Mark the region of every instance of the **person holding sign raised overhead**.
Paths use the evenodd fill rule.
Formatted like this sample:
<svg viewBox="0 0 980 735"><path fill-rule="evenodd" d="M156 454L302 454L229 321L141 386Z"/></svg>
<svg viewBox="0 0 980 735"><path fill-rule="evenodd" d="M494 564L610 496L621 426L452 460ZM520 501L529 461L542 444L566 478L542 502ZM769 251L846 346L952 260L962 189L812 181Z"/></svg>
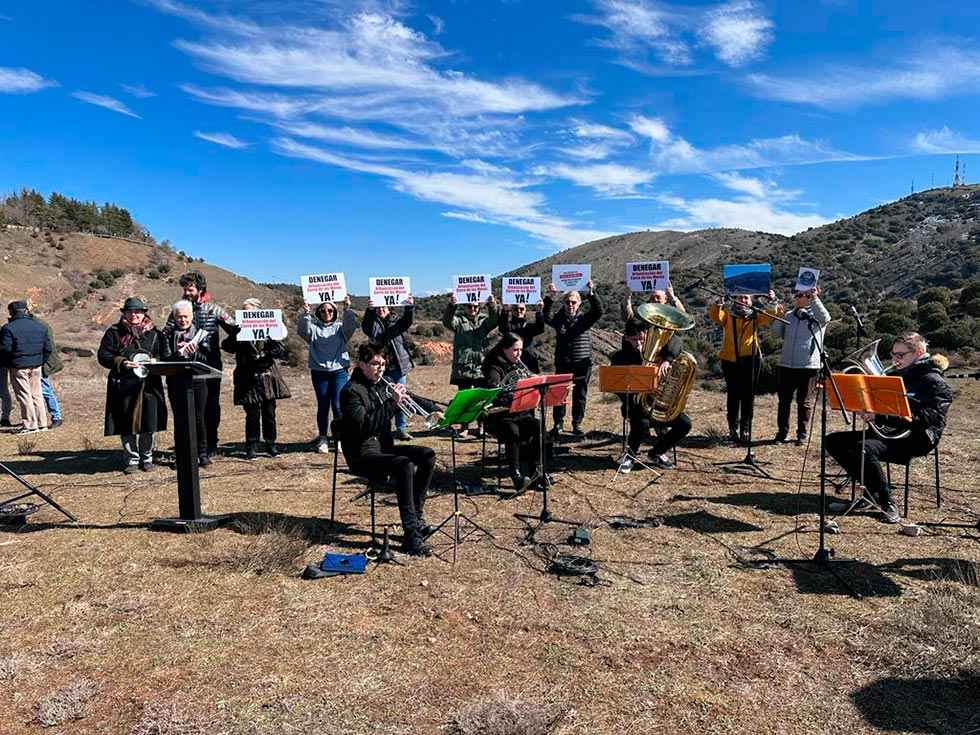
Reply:
<svg viewBox="0 0 980 735"><path fill-rule="evenodd" d="M590 279L587 284L589 308L584 313L581 309L582 298L578 291L570 291L564 295L564 307L554 314L553 310L557 291L554 283L549 284L548 291L544 301L544 321L556 331L555 362L555 374L572 373L575 379L572 390L572 435L583 436L581 425L585 415L588 387L592 366L592 343L590 330L602 316L602 305L593 287L593 283ZM565 405L558 405L553 408L554 434L560 434L564 429Z"/></svg>
<svg viewBox="0 0 980 735"><path fill-rule="evenodd" d="M538 358L534 351L534 338L544 333L545 327L543 308L543 301L539 301L534 321L528 321L528 304L520 303L511 305L509 310L505 310L502 316L500 327L502 334L511 333L520 336L522 341L521 360L526 367L533 373L540 373Z"/></svg>
<svg viewBox="0 0 980 735"><path fill-rule="evenodd" d="M777 390L778 401L776 442L780 443L788 441L791 404L795 396L797 407L796 441L799 445L806 440L812 411L812 402L820 366L820 354L826 329L832 317L819 298L820 289L816 287L802 292L797 286L793 294L793 308L785 315L788 323L778 321L773 324L773 335L784 338L779 363Z"/></svg>
<svg viewBox="0 0 980 735"><path fill-rule="evenodd" d="M404 386L407 381L407 375L415 366L406 345L404 335L411 327L414 317L414 301L412 296L407 296L403 302L404 306L403 313L400 318L396 318L389 306L375 303L373 297L362 321L362 329L371 341L381 346L385 355L386 371L384 375L390 381ZM394 437L401 440L409 440L413 438L407 429L407 418L403 412L396 412Z"/></svg>
<svg viewBox="0 0 980 735"><path fill-rule="evenodd" d="M684 305L675 294L672 284L668 281L665 289L656 289L650 292L648 302L656 304L665 304L675 308L683 313L687 313ZM627 296L622 307L622 315L624 322L629 322L634 317L634 309L632 299L632 291L627 285Z"/></svg>
<svg viewBox="0 0 980 735"><path fill-rule="evenodd" d="M481 315L479 302L467 301L462 308L463 314L457 314L457 298L455 292L450 294L450 298L443 315L442 322L445 327L453 332L453 362L450 382L461 390L476 387L484 387L484 377L481 369L484 353L484 343L491 331L497 327L500 315L496 300L492 292L486 297L488 315ZM465 425L459 435L460 438L470 438Z"/></svg>
<svg viewBox="0 0 980 735"><path fill-rule="evenodd" d="M403 384L395 383L389 388L381 379L386 370L385 349L374 343L366 343L359 346L356 365L350 380L341 392L341 447L349 467L354 474L375 479L389 477L395 486L403 531L403 551L413 556L430 556L432 552L423 539L431 531L422 514L427 492L435 467L435 452L429 447L408 445L394 446L391 426L394 415L403 413L399 407L409 394Z"/></svg>
<svg viewBox="0 0 980 735"><path fill-rule="evenodd" d="M263 339L252 341L239 341L239 333L226 337L221 344L222 349L236 356L236 364L233 375L234 404L244 407L245 415L246 459L256 459L259 444L264 440L268 455L274 457L279 455L277 444L276 400L291 398L290 393L276 361L286 357L285 348L279 340ZM262 302L252 297L243 303L243 310L259 310Z"/></svg>
<svg viewBox="0 0 980 735"><path fill-rule="evenodd" d="M746 444L750 442L754 403L753 389L754 377L761 365L761 348L757 330L773 321L773 315L764 311L757 311L752 305L752 295L745 293L735 293L729 305L722 296L708 308L708 317L723 327L723 341L719 356L726 382L727 398L727 419L730 439L737 444ZM777 301L773 290L768 291L768 301L775 305L775 315L782 315L783 307Z"/></svg>
<svg viewBox="0 0 980 735"><path fill-rule="evenodd" d="M350 298L347 294L339 304L342 310L342 316L338 321L337 306L331 301L320 303L312 314L310 305L305 303L297 324L297 333L309 346L308 362L317 403L317 425L318 431L317 452L329 453L329 429L331 408L335 419L340 417L340 393L347 381L350 364L348 342L357 328L357 318L351 306Z"/></svg>

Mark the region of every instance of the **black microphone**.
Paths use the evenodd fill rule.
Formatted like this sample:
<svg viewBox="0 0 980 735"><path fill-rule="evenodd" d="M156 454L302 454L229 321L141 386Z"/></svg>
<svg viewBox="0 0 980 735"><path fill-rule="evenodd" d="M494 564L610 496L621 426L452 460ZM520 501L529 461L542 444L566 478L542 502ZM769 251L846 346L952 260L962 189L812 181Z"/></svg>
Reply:
<svg viewBox="0 0 980 735"><path fill-rule="evenodd" d="M863 322L860 315L857 310L853 305L848 304L850 312L859 327L863 330L864 328Z"/></svg>

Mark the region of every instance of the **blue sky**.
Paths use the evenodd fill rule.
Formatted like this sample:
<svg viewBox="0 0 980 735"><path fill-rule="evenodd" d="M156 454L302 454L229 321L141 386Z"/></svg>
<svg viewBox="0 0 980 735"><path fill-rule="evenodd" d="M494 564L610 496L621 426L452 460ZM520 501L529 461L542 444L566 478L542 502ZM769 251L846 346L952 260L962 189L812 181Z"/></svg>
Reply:
<svg viewBox="0 0 980 735"><path fill-rule="evenodd" d="M300 274L344 270L352 291L363 293L370 275L411 275L416 293L447 289L454 273L499 272L597 237L642 229L748 228L789 234L873 207L917 189L950 184L953 155L959 152L969 181L980 177L980 10L974 2L834 1L666 3L651 0L446 0L426 3L372 0L186 0L27 3L14 0L0 7L0 190L24 186L125 205L160 239L255 279L296 282Z"/></svg>

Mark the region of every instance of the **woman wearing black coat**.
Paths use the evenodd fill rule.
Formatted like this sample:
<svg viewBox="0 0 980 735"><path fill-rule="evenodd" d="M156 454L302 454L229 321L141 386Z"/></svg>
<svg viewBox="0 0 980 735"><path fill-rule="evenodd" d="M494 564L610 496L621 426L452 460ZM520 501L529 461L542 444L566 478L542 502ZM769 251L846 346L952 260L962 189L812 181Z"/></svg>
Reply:
<svg viewBox="0 0 980 735"><path fill-rule="evenodd" d="M269 455L274 457L279 454L275 444L277 439L276 400L292 397L275 360L286 358L286 351L281 342L275 340L237 341L238 329L224 339L221 345L222 349L236 356L236 364L233 375L233 403L244 408L246 419L246 458L255 459L259 443L264 440ZM248 300L243 308L250 309L261 308L252 300Z"/></svg>
<svg viewBox="0 0 980 735"><path fill-rule="evenodd" d="M148 308L140 298L130 297L123 303L121 320L107 329L101 341L98 353L98 363L109 370L107 386L104 431L105 436L120 435L126 461L123 472L128 475L139 469L149 471L153 469L153 432L167 430L167 414L162 382L159 376L140 377L133 371L137 366L132 358L138 353L145 353L156 359L162 358L163 337L147 314Z"/></svg>
<svg viewBox="0 0 980 735"><path fill-rule="evenodd" d="M500 325L501 333L513 333L521 337L523 344L523 350L521 356L521 361L532 373L540 373L539 360L534 349L534 339L544 333L545 325L543 305L540 301L534 322L528 320L528 306L524 304L516 304L511 306L509 311L505 311Z"/></svg>

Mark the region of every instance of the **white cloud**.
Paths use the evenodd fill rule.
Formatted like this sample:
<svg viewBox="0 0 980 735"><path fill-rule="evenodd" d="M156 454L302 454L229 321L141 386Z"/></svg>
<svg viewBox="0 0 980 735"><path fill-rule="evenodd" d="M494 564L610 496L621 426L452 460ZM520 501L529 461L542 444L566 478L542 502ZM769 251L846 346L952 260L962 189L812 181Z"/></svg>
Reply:
<svg viewBox="0 0 980 735"><path fill-rule="evenodd" d="M980 139L972 139L955 132L945 126L938 130L931 130L919 132L915 137L912 143L912 151L928 154L973 154L980 153Z"/></svg>
<svg viewBox="0 0 980 735"><path fill-rule="evenodd" d="M125 103L113 97L105 96L83 91L77 91L72 94L72 96L86 103L104 108L134 118L141 119L141 117L130 109Z"/></svg>
<svg viewBox="0 0 980 735"><path fill-rule="evenodd" d="M650 139L650 156L656 171L664 173L706 173L789 165L798 165L837 161L851 161L868 160L868 157L837 150L825 142L805 140L794 133L776 138L756 139L740 144L729 144L707 149L699 149L683 138L674 135L660 119L636 116L630 120L630 127L638 134Z"/></svg>
<svg viewBox="0 0 980 735"><path fill-rule="evenodd" d="M613 233L575 227L574 223L544 212L545 201L542 194L527 190L531 184L509 175L473 174L433 171L414 171L340 155L286 138L273 140L273 150L281 155L312 160L326 164L390 179L394 188L420 200L445 204L459 209L445 216L476 222L490 222L522 230L557 247L565 247L608 236Z"/></svg>
<svg viewBox="0 0 980 735"><path fill-rule="evenodd" d="M440 35L444 32L445 26L443 19L438 16L431 14L427 14L426 16L433 25L433 35Z"/></svg>
<svg viewBox="0 0 980 735"><path fill-rule="evenodd" d="M156 93L148 89L143 85L136 85L120 84L119 86L126 92L134 97L142 99L147 98L151 98L157 96Z"/></svg>
<svg viewBox="0 0 980 735"><path fill-rule="evenodd" d="M833 108L877 103L893 99L934 100L957 94L974 94L980 90L980 51L948 47L907 54L901 62L878 67L866 66L862 67L838 65L811 66L807 73L795 76L781 76L762 74L749 74L746 80L752 92L762 98Z"/></svg>
<svg viewBox="0 0 980 735"><path fill-rule="evenodd" d="M739 67L759 57L773 38L772 30L773 22L766 17L756 3L748 0L737 0L709 10L706 15L707 23L702 33L705 42L714 49L715 53L719 59L730 66Z"/></svg>
<svg viewBox="0 0 980 735"><path fill-rule="evenodd" d="M619 150L618 146L613 145L608 142L594 142L580 145L568 146L564 146L557 149L560 152L572 158L583 160L600 160L608 158Z"/></svg>
<svg viewBox="0 0 980 735"><path fill-rule="evenodd" d="M364 129L358 129L347 126L341 127L334 127L308 122L284 122L276 123L276 127L291 135L353 147L369 149L422 150L441 150L438 146L425 142L412 140L402 136L387 135Z"/></svg>
<svg viewBox="0 0 980 735"><path fill-rule="evenodd" d="M573 166L565 164L557 164L535 167L534 174L565 179L578 185L590 188L602 195L628 195L636 193L636 187L651 182L655 177L655 173L613 163Z"/></svg>
<svg viewBox="0 0 980 735"><path fill-rule="evenodd" d="M0 67L0 93L24 94L36 92L49 87L58 86L56 81L46 79L34 72L24 68Z"/></svg>
<svg viewBox="0 0 980 735"><path fill-rule="evenodd" d="M599 41L600 45L617 50L618 62L645 73L663 73L664 69L649 65L647 57L650 53L662 64L672 67L688 67L694 63L696 47L700 45L709 49L720 62L736 68L760 57L772 39L773 24L760 4L751 0L734 0L717 5L697 8L676 6L655 0L593 0L597 14L572 16L580 22L605 28L609 35Z"/></svg>
<svg viewBox="0 0 980 735"><path fill-rule="evenodd" d="M624 144L630 144L634 142L633 136L627 131L611 127L606 125L577 120L572 120L573 126L570 131L578 138L603 140L618 142Z"/></svg>
<svg viewBox="0 0 980 735"><path fill-rule="evenodd" d="M572 138L573 143L558 148L557 150L569 157L581 160L600 160L608 158L620 150L634 144L636 140L634 136L627 131L602 124L594 123L577 119L572 119L570 128L563 132Z"/></svg>
<svg viewBox="0 0 980 735"><path fill-rule="evenodd" d="M242 149L247 148L250 144L229 133L217 132L212 133L199 131L194 131L192 135L202 140L233 149Z"/></svg>
<svg viewBox="0 0 980 735"><path fill-rule="evenodd" d="M833 221L833 219L819 215L794 213L776 208L771 202L753 197L747 197L731 200L713 198L687 199L681 197L666 195L659 198L660 203L673 209L683 212L682 216L668 219L658 223L657 227L671 229L738 228L790 235Z"/></svg>

